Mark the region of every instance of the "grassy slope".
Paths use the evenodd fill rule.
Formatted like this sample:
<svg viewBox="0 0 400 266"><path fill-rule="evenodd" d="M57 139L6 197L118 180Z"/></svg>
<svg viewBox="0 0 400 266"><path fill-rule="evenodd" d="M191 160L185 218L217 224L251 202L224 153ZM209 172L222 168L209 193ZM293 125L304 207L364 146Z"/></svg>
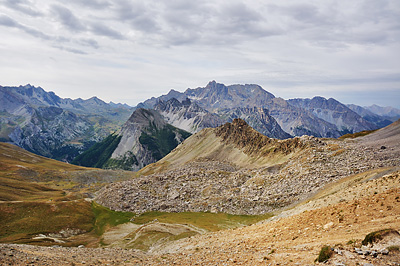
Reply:
<svg viewBox="0 0 400 266"><path fill-rule="evenodd" d="M172 213L150 212L136 216L132 213L112 211L98 204L84 200L84 193L92 189L96 190L105 183L92 183L78 182L94 175L108 175L116 173L103 170L96 170L68 164L35 155L10 144L0 143L0 242L7 243L22 243L42 245L50 245L77 246L82 244L96 247L101 241L103 234L112 228L129 222L135 216L134 223L141 227L152 224L155 219L162 223L170 224L172 227L186 224L202 231L216 231L227 228L233 228L254 223L260 220L268 218L268 216L244 216L210 213ZM176 236L160 231L148 229L144 235L140 235L132 247L139 248L146 250L158 240L167 237L170 241L196 234L196 231L185 232ZM52 238L32 239L40 234L50 236L66 229L79 230L79 236L60 238L66 243L55 243ZM78 177L74 181L73 174Z"/></svg>
<svg viewBox="0 0 400 266"><path fill-rule="evenodd" d="M127 175L123 173L98 170L72 165L35 155L13 145L0 142L0 242L25 243L34 243L44 245L52 245L54 241L47 239L32 240L33 237L42 234L56 233L63 229L77 229L81 232L102 231L107 224L118 224L118 219L108 218L110 212L99 206L94 206L89 202L83 199L85 193L95 191L105 183L103 179L112 179L112 177L126 179ZM69 241L61 245L72 245L87 244L85 237L78 240ZM100 238L96 236L95 238L91 237L92 241Z"/></svg>

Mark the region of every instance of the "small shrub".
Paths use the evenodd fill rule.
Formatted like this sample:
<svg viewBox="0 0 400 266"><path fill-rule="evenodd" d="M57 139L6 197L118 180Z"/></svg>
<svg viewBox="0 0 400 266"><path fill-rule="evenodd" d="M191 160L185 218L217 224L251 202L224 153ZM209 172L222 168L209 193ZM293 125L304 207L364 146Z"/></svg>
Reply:
<svg viewBox="0 0 400 266"><path fill-rule="evenodd" d="M356 242L356 240L352 239L353 240L350 240L345 244L350 245L357 243Z"/></svg>
<svg viewBox="0 0 400 266"><path fill-rule="evenodd" d="M371 244L371 245L375 242L382 240L382 235L387 233L393 231L392 229L384 229L382 230L376 231L368 234L362 242L362 245L367 246L365 245Z"/></svg>
<svg viewBox="0 0 400 266"><path fill-rule="evenodd" d="M333 254L333 252L330 246L325 246L323 247L322 247L318 257L316 260L316 261L320 262L324 262L331 258Z"/></svg>
<svg viewBox="0 0 400 266"><path fill-rule="evenodd" d="M400 247L398 246L390 246L386 249L388 249L388 251L400 251Z"/></svg>

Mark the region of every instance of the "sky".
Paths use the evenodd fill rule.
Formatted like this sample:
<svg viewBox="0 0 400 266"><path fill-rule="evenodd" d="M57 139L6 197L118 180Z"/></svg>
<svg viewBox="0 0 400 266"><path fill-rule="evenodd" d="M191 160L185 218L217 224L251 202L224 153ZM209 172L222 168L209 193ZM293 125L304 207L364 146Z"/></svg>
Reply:
<svg viewBox="0 0 400 266"><path fill-rule="evenodd" d="M394 0L248 0L244 1L208 0L199 1L177 0L160 1L150 0L0 0L0 86L16 86L30 84L51 91L64 98L89 98L95 95L107 102L112 101L134 105L151 97L166 94L171 88L182 92L188 88L204 87L211 80L226 84L258 84L277 97L290 98L332 97L344 103L351 103L363 106L375 104L400 108L400 0Z"/></svg>

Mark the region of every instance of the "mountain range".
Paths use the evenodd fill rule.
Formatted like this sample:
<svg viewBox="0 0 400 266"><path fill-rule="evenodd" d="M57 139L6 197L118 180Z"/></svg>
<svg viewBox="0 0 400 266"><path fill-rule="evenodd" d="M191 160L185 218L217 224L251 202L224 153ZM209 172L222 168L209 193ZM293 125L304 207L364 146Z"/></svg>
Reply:
<svg viewBox="0 0 400 266"><path fill-rule="evenodd" d="M123 104L106 103L96 97L85 100L81 99L64 99L51 92L46 92L42 88L29 85L14 87L0 87L0 140L12 143L36 154L85 166L131 170L135 171L160 159L171 151L188 136L205 128L214 128L239 118L244 120L257 131L270 138L283 139L305 135L337 138L344 134L380 128L390 124L400 115L400 111L394 108L364 107L353 105L345 105L332 98L315 97L311 99L294 99L286 100L276 97L256 84L234 85L226 85L211 81L206 86L179 92L172 89L168 94L146 100L133 108Z"/></svg>
<svg viewBox="0 0 400 266"><path fill-rule="evenodd" d="M4 142L10 142L37 154L56 159L70 162L80 153L118 129L130 116L132 108L126 105L107 103L95 97L86 100L80 99L73 100L60 98L52 92L46 92L42 88L29 85L14 87L0 87L0 140Z"/></svg>
<svg viewBox="0 0 400 266"><path fill-rule="evenodd" d="M237 108L260 108L268 110L268 114L273 118L286 133L293 136L310 135L318 137L332 137L336 138L347 133L353 133L363 130L373 130L387 125L396 120L395 113L392 109L388 114L392 115L391 120L378 115L379 118L367 120L368 116L360 112L361 115L348 107L334 99L326 99L322 97L315 97L312 99L298 99L286 100L276 97L259 86L254 84L238 85L234 85L226 86L211 80L206 87L201 87L194 89L188 89L183 92L172 90L167 94L156 98L154 97L139 104L138 107L147 108L154 108L159 101L167 101L173 98L179 101L184 101L187 99L197 103L200 107L209 112L217 114L226 121L230 122L238 111ZM247 116L248 124L261 132L262 132L257 123ZM274 136L265 132L267 136L278 138L286 138L279 134ZM258 109L253 109L252 116L255 114Z"/></svg>

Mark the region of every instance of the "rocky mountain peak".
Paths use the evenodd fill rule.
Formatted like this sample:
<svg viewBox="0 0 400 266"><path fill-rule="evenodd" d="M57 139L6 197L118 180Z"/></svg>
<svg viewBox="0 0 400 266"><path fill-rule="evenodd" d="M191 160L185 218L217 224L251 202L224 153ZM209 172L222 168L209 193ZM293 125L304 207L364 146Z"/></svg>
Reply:
<svg viewBox="0 0 400 266"><path fill-rule="evenodd" d="M182 101L182 105L186 106L190 106L192 103L190 99L188 98L186 98L186 99Z"/></svg>
<svg viewBox="0 0 400 266"><path fill-rule="evenodd" d="M133 113L126 123L127 124L133 124L137 125L142 126L154 125L156 128L160 128L164 126L166 123L163 118L157 111L151 109L137 108Z"/></svg>
<svg viewBox="0 0 400 266"><path fill-rule="evenodd" d="M232 123L227 123L215 129L215 134L228 144L232 144L243 151L247 154L260 154L265 155L271 151L276 152L282 152L287 154L293 152L298 148L302 148L305 144L298 138L289 139L283 140L279 140L270 138L260 133L247 124L243 119L237 118L232 121Z"/></svg>

